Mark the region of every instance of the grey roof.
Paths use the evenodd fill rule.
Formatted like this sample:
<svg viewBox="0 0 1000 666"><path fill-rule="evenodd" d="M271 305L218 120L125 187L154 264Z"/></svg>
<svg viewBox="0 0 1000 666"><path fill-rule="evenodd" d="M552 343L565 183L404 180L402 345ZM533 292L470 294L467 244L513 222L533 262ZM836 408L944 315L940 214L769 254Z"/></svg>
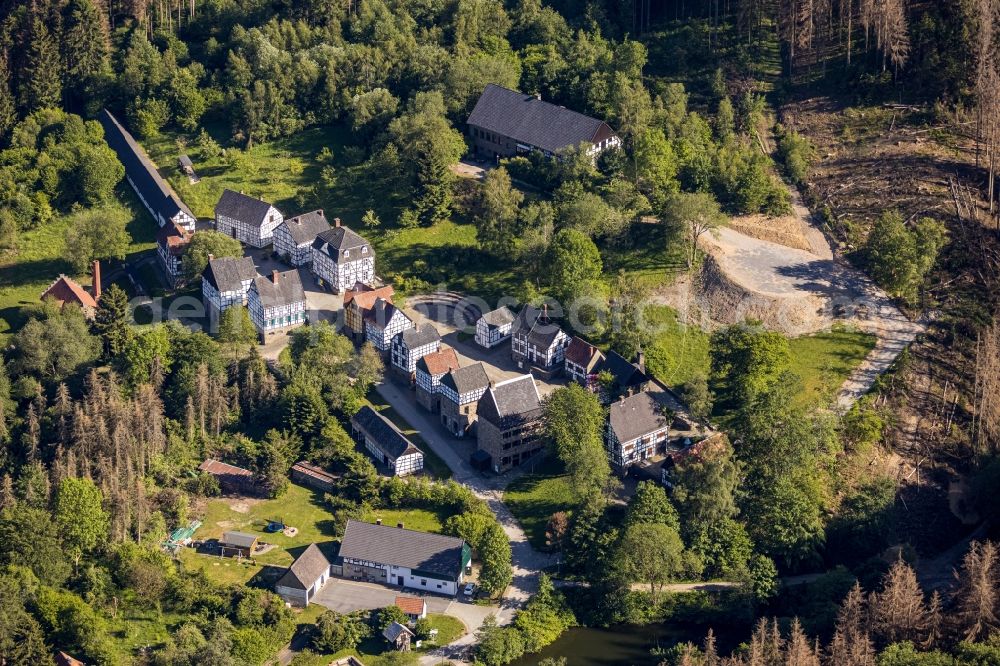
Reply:
<svg viewBox="0 0 1000 666"><path fill-rule="evenodd" d="M537 348L547 350L555 343L561 331L560 327L552 322L541 309L526 305L518 314L514 322L512 332L514 336L523 335L526 339L528 344Z"/></svg>
<svg viewBox="0 0 1000 666"><path fill-rule="evenodd" d="M649 380L648 376L634 364L623 357L611 349L607 354L604 361L597 370L602 371L607 371L612 375L616 384L623 389L637 386Z"/></svg>
<svg viewBox="0 0 1000 666"><path fill-rule="evenodd" d="M489 84L482 93L468 119L467 124L477 126L534 147L554 153L569 146L576 146L582 142L592 142L606 124L602 121L539 99L534 96ZM613 134L608 127L607 134Z"/></svg>
<svg viewBox="0 0 1000 666"><path fill-rule="evenodd" d="M299 555L276 585L290 588L306 590L316 582L324 572L329 572L330 563L316 544L312 543Z"/></svg>
<svg viewBox="0 0 1000 666"><path fill-rule="evenodd" d="M390 301L380 297L375 302L370 310L366 315L366 320L371 322L380 328L384 329L389 323L397 311L404 317L412 323L412 321L403 311L398 308Z"/></svg>
<svg viewBox="0 0 1000 666"><path fill-rule="evenodd" d="M408 349L413 350L436 342L440 342L441 338L440 334L434 326L430 324L425 324L421 326L408 328L399 334L403 345Z"/></svg>
<svg viewBox="0 0 1000 666"><path fill-rule="evenodd" d="M323 210L319 209L290 218L284 219L281 226L286 227L295 245L311 244L318 234L331 228L325 217Z"/></svg>
<svg viewBox="0 0 1000 666"><path fill-rule="evenodd" d="M416 635L408 628L400 623L394 621L383 630L383 637L391 643L395 643L402 634L409 634L411 637Z"/></svg>
<svg viewBox="0 0 1000 666"><path fill-rule="evenodd" d="M348 263L374 256L370 243L361 236L348 228L343 226L338 226L319 233L313 243L313 248L329 256L339 263ZM368 248L366 253L358 252L349 255L345 252L352 250L359 250L364 247Z"/></svg>
<svg viewBox="0 0 1000 666"><path fill-rule="evenodd" d="M669 426L671 422L663 413L665 409L676 412L682 406L665 391L659 390L652 390L637 393L614 402L609 407L609 423L619 442L624 443Z"/></svg>
<svg viewBox="0 0 1000 666"><path fill-rule="evenodd" d="M178 161L181 166L186 167L193 167L193 163L191 159L188 155L184 154L179 156Z"/></svg>
<svg viewBox="0 0 1000 666"><path fill-rule="evenodd" d="M236 531L224 532L221 543L238 547L250 548L259 538L257 535Z"/></svg>
<svg viewBox="0 0 1000 666"><path fill-rule="evenodd" d="M464 564L466 543L459 538L352 520L348 520L340 548L340 555L346 559L363 560L402 567L447 577L451 580L457 580Z"/></svg>
<svg viewBox="0 0 1000 666"><path fill-rule="evenodd" d="M255 289L261 302L264 307L276 307L305 301L304 290L298 270L293 269L288 271L277 273L277 281L274 281L274 276L270 277L260 276L255 277L251 289Z"/></svg>
<svg viewBox="0 0 1000 666"><path fill-rule="evenodd" d="M195 219L194 215L160 175L156 167L132 136L106 108L98 117L105 132L105 140L114 151L125 168L127 175L144 200L156 211L166 219L172 219L181 211Z"/></svg>
<svg viewBox="0 0 1000 666"><path fill-rule="evenodd" d="M496 310L483 314L481 318L488 327L500 327L512 323L516 317L511 310L504 305Z"/></svg>
<svg viewBox="0 0 1000 666"><path fill-rule="evenodd" d="M374 440L379 447L393 457L397 458L405 454L422 453L391 421L367 405L361 408L351 419L352 426L363 431Z"/></svg>
<svg viewBox="0 0 1000 666"><path fill-rule="evenodd" d="M256 227L262 226L272 205L260 199L227 189L223 193L215 207L216 216L223 215Z"/></svg>
<svg viewBox="0 0 1000 666"><path fill-rule="evenodd" d="M489 379L482 363L475 364L455 369L442 376L441 383L452 389L460 396L466 393L470 393L485 388L489 386Z"/></svg>
<svg viewBox="0 0 1000 666"><path fill-rule="evenodd" d="M541 401L533 377L529 374L501 382L489 388L479 401L477 411L479 418L485 418L501 429L506 429L518 423L538 418L541 414Z"/></svg>
<svg viewBox="0 0 1000 666"><path fill-rule="evenodd" d="M248 280L252 280L258 275L252 258L248 257L234 258L227 257L210 259L202 277L210 282L218 291L223 292L241 291L243 289L242 282Z"/></svg>

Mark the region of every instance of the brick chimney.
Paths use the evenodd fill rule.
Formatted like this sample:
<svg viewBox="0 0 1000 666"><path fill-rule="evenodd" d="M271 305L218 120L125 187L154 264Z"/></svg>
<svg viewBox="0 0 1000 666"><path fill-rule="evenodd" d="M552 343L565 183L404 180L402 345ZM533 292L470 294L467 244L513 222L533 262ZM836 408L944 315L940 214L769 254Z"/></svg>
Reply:
<svg viewBox="0 0 1000 666"><path fill-rule="evenodd" d="M208 255L208 260L211 261L215 259L214 254L210 253Z"/></svg>
<svg viewBox="0 0 1000 666"><path fill-rule="evenodd" d="M279 271L277 270L272 270L272 283L277 284L279 280Z"/></svg>
<svg viewBox="0 0 1000 666"><path fill-rule="evenodd" d="M645 375L646 369L646 359L644 351L640 349L636 355L636 365L641 372Z"/></svg>
<svg viewBox="0 0 1000 666"><path fill-rule="evenodd" d="M323 209L318 209L317 212L320 217L325 217L325 214Z"/></svg>
<svg viewBox="0 0 1000 666"><path fill-rule="evenodd" d="M338 217L337 216L334 220L334 226L338 228L341 226L341 219Z"/></svg>
<svg viewBox="0 0 1000 666"><path fill-rule="evenodd" d="M101 296L101 280L100 261L94 260L92 268L92 288L93 296L95 301L99 300Z"/></svg>

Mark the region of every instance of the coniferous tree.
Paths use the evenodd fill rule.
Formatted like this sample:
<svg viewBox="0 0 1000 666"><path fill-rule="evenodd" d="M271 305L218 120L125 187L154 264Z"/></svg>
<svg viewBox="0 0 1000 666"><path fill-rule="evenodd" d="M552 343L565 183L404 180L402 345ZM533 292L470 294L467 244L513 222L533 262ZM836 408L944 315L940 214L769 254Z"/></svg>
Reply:
<svg viewBox="0 0 1000 666"><path fill-rule="evenodd" d="M120 356L125 349L133 333L129 324L131 316L129 311L128 296L125 291L113 283L101 296L95 316L94 327L103 340L105 357L116 358Z"/></svg>
<svg viewBox="0 0 1000 666"><path fill-rule="evenodd" d="M417 203L421 219L427 226L450 219L452 204L452 185L454 178L444 158L436 151L431 153L428 160L421 165L418 177L421 187L422 193Z"/></svg>
<svg viewBox="0 0 1000 666"><path fill-rule="evenodd" d="M958 586L954 593L954 616L965 641L975 641L988 635L1000 624L995 612L998 602L996 582L998 574L998 555L995 545L989 541L984 542L972 542L968 551L963 559L961 571L956 573Z"/></svg>
<svg viewBox="0 0 1000 666"><path fill-rule="evenodd" d="M50 31L42 11L35 2L32 6L25 61L21 71L19 88L21 108L30 112L38 109L59 106L61 99L61 84L62 74L57 39Z"/></svg>
<svg viewBox="0 0 1000 666"><path fill-rule="evenodd" d="M11 78L8 64L8 60L5 54L0 53L0 139L1 141L14 126L17 120L16 103L11 86Z"/></svg>
<svg viewBox="0 0 1000 666"><path fill-rule="evenodd" d="M97 8L92 0L72 0L67 7L67 17L62 42L64 66L66 81L79 94L97 76L107 70L109 62L109 32L105 17Z"/></svg>

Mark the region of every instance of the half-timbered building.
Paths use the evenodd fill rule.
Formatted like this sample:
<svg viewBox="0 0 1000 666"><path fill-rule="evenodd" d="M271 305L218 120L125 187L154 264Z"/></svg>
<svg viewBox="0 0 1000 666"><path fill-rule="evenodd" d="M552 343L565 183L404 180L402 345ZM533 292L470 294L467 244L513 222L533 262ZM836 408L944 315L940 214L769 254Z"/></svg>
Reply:
<svg viewBox="0 0 1000 666"><path fill-rule="evenodd" d="M257 275L256 269L252 259L248 257L234 258L217 258L211 257L202 276L202 287L203 301L208 311L211 329L215 331L220 316L225 310L234 305L246 305L248 292L253 280Z"/></svg>
<svg viewBox="0 0 1000 666"><path fill-rule="evenodd" d="M433 325L426 323L425 324L406 329L392 338L391 345L391 363L394 369L408 378L412 378L416 370L417 361L428 354L439 351L441 343L441 336Z"/></svg>
<svg viewBox="0 0 1000 666"><path fill-rule="evenodd" d="M175 288L183 282L182 259L194 234L172 221L159 230L156 238L157 248L157 258L171 288Z"/></svg>
<svg viewBox="0 0 1000 666"><path fill-rule="evenodd" d="M441 379L440 391L440 417L442 425L457 437L463 437L472 430L476 421L479 401L489 387L490 381L482 363L477 363L452 370Z"/></svg>
<svg viewBox="0 0 1000 666"><path fill-rule="evenodd" d="M392 422L366 404L351 419L352 433L355 440L364 447L382 469L395 476L402 476L418 472L423 469L423 454Z"/></svg>
<svg viewBox="0 0 1000 666"><path fill-rule="evenodd" d="M362 283L358 283L344 293L345 333L357 342L363 341L365 334L365 320L369 315L376 301L380 298L391 304L395 289L390 285L375 287Z"/></svg>
<svg viewBox="0 0 1000 666"><path fill-rule="evenodd" d="M412 328L415 324L404 312L383 298L377 298L365 317L365 340L372 343L374 347L384 354L388 354L391 348L391 342L394 337L405 330Z"/></svg>
<svg viewBox="0 0 1000 666"><path fill-rule="evenodd" d="M262 340L269 334L282 330L300 326L306 322L306 313L305 294L298 270L294 269L285 272L273 271L270 278L262 276L255 277L248 292L248 307L252 321Z"/></svg>
<svg viewBox="0 0 1000 666"><path fill-rule="evenodd" d="M333 292L339 293L351 288L357 283L372 283L375 277L373 249L368 241L350 229L341 225L338 217L333 228L318 234L312 244L312 271L317 278Z"/></svg>
<svg viewBox="0 0 1000 666"><path fill-rule="evenodd" d="M623 396L609 405L609 413L605 431L605 445L612 465L616 471L623 472L628 466L666 452L674 417L684 408L671 394L658 387L628 396Z"/></svg>
<svg viewBox="0 0 1000 666"><path fill-rule="evenodd" d="M550 377L563 366L565 350L570 342L569 336L548 317L546 310L527 305L523 308L514 321L512 331L512 357L520 369L532 370L544 378Z"/></svg>
<svg viewBox="0 0 1000 666"><path fill-rule="evenodd" d="M485 348L491 348L510 338L515 315L505 305L495 310L484 314L477 320L475 338L476 343Z"/></svg>
<svg viewBox="0 0 1000 666"><path fill-rule="evenodd" d="M435 412L439 411L440 390L441 379L450 371L459 367L458 356L453 348L442 346L438 351L425 355L417 361L415 373L417 402L429 411Z"/></svg>
<svg viewBox="0 0 1000 666"><path fill-rule="evenodd" d="M312 261L312 245L318 234L330 229L330 225L325 217L324 211L320 209L286 219L276 227L273 233L273 249L285 262L297 267L310 265Z"/></svg>
<svg viewBox="0 0 1000 666"><path fill-rule="evenodd" d="M602 368L605 358L604 354L596 347L578 337L574 336L566 349L564 359L564 372L568 378L587 388L596 388L598 375Z"/></svg>
<svg viewBox="0 0 1000 666"><path fill-rule="evenodd" d="M272 243L273 233L283 220L282 213L269 203L262 200L233 190L225 189L215 208L215 216L216 230L253 247L262 248Z"/></svg>

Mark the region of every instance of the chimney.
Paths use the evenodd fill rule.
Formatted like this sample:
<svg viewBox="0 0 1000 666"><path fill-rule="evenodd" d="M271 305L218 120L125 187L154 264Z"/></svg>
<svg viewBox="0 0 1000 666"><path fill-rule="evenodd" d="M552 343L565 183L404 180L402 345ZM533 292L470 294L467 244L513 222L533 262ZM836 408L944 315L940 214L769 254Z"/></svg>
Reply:
<svg viewBox="0 0 1000 666"><path fill-rule="evenodd" d="M339 217L335 217L337 218L334 218L334 226L338 228L341 226L341 220Z"/></svg>
<svg viewBox="0 0 1000 666"><path fill-rule="evenodd" d="M323 209L319 209L317 212L319 216L324 217L325 217L324 211Z"/></svg>
<svg viewBox="0 0 1000 666"><path fill-rule="evenodd" d="M279 280L279 271L275 270L272 270L272 283L277 284Z"/></svg>
<svg viewBox="0 0 1000 666"><path fill-rule="evenodd" d="M94 260L92 268L92 290L95 301L99 300L101 296L101 280L100 261Z"/></svg>
<svg viewBox="0 0 1000 666"><path fill-rule="evenodd" d="M646 369L646 359L644 351L640 349L636 355L636 365L641 372L645 375Z"/></svg>
<svg viewBox="0 0 1000 666"><path fill-rule="evenodd" d="M396 527L401 529L404 527L404 523L402 522L398 522Z"/></svg>
<svg viewBox="0 0 1000 666"><path fill-rule="evenodd" d="M215 259L214 254L210 253L208 255L208 260L211 261Z"/></svg>
<svg viewBox="0 0 1000 666"><path fill-rule="evenodd" d="M382 525L382 520L381 518L377 518L376 521L376 525Z"/></svg>

